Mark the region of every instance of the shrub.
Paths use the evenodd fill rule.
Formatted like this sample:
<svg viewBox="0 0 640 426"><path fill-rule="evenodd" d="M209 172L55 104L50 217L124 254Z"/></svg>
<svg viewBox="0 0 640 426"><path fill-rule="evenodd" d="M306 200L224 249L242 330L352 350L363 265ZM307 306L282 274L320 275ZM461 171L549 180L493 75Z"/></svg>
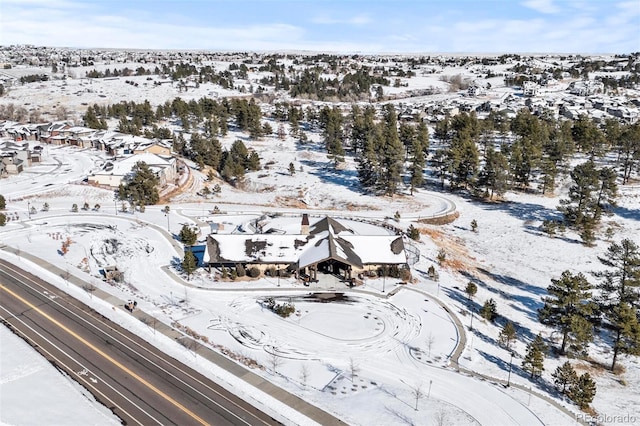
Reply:
<svg viewBox="0 0 640 426"><path fill-rule="evenodd" d="M413 240L418 241L420 240L420 232L417 228L412 225L410 225L407 231L407 236Z"/></svg>
<svg viewBox="0 0 640 426"><path fill-rule="evenodd" d="M399 278L404 282L409 282L411 279L411 272L410 270L406 268L402 268L401 270L400 268L400 276Z"/></svg>
<svg viewBox="0 0 640 426"><path fill-rule="evenodd" d="M246 275L246 271L243 265L242 264L238 264L237 263L235 271L236 270L237 277L243 277Z"/></svg>
<svg viewBox="0 0 640 426"><path fill-rule="evenodd" d="M247 270L247 275L252 278L256 278L260 276L260 269L254 266Z"/></svg>

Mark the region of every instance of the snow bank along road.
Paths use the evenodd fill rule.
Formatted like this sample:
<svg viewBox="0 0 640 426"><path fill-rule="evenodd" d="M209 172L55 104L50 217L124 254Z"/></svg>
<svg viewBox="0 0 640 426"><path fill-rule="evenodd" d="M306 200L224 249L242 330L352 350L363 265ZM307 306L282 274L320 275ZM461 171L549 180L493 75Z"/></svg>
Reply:
<svg viewBox="0 0 640 426"><path fill-rule="evenodd" d="M197 372L178 362L49 284L5 262L0 262L0 315L2 322L22 336L49 360L91 391L97 399L108 407L127 424L230 425L269 425L278 423L246 402L225 390Z"/></svg>

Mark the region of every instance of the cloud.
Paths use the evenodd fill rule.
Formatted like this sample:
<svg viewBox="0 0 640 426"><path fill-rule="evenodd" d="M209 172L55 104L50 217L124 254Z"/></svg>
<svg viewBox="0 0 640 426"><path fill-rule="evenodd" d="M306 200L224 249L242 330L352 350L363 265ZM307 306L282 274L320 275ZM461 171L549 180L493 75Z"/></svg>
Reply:
<svg viewBox="0 0 640 426"><path fill-rule="evenodd" d="M553 0L527 0L522 3L522 5L528 8L535 10L540 13L547 14L555 14L560 12L560 8L553 4Z"/></svg>
<svg viewBox="0 0 640 426"><path fill-rule="evenodd" d="M371 18L369 16L362 14L347 18L334 18L327 15L319 15L315 17L311 20L312 23L326 25L344 24L349 25L363 25L372 22Z"/></svg>

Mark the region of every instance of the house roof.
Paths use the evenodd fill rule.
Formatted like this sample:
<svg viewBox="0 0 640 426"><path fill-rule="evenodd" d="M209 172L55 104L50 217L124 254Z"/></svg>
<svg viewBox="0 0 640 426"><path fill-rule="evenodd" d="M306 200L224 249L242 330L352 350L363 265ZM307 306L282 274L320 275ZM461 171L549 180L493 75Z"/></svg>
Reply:
<svg viewBox="0 0 640 426"><path fill-rule="evenodd" d="M333 218L325 217L311 226L309 235L289 234L210 234L207 240L204 262L215 263L278 263L297 264L298 269L329 260L334 260L360 269L366 264L398 264L407 263L402 237L395 235L356 235L355 232Z"/></svg>

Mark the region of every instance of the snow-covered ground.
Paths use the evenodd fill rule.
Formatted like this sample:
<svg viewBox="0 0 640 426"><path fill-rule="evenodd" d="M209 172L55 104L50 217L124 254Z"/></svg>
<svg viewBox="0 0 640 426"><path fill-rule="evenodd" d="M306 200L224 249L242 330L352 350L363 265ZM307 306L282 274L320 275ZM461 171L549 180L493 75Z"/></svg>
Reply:
<svg viewBox="0 0 640 426"><path fill-rule="evenodd" d="M24 341L4 326L0 326L0 424L5 425L69 425L119 425L121 421L105 407L98 403L89 392L68 376L64 375Z"/></svg>

